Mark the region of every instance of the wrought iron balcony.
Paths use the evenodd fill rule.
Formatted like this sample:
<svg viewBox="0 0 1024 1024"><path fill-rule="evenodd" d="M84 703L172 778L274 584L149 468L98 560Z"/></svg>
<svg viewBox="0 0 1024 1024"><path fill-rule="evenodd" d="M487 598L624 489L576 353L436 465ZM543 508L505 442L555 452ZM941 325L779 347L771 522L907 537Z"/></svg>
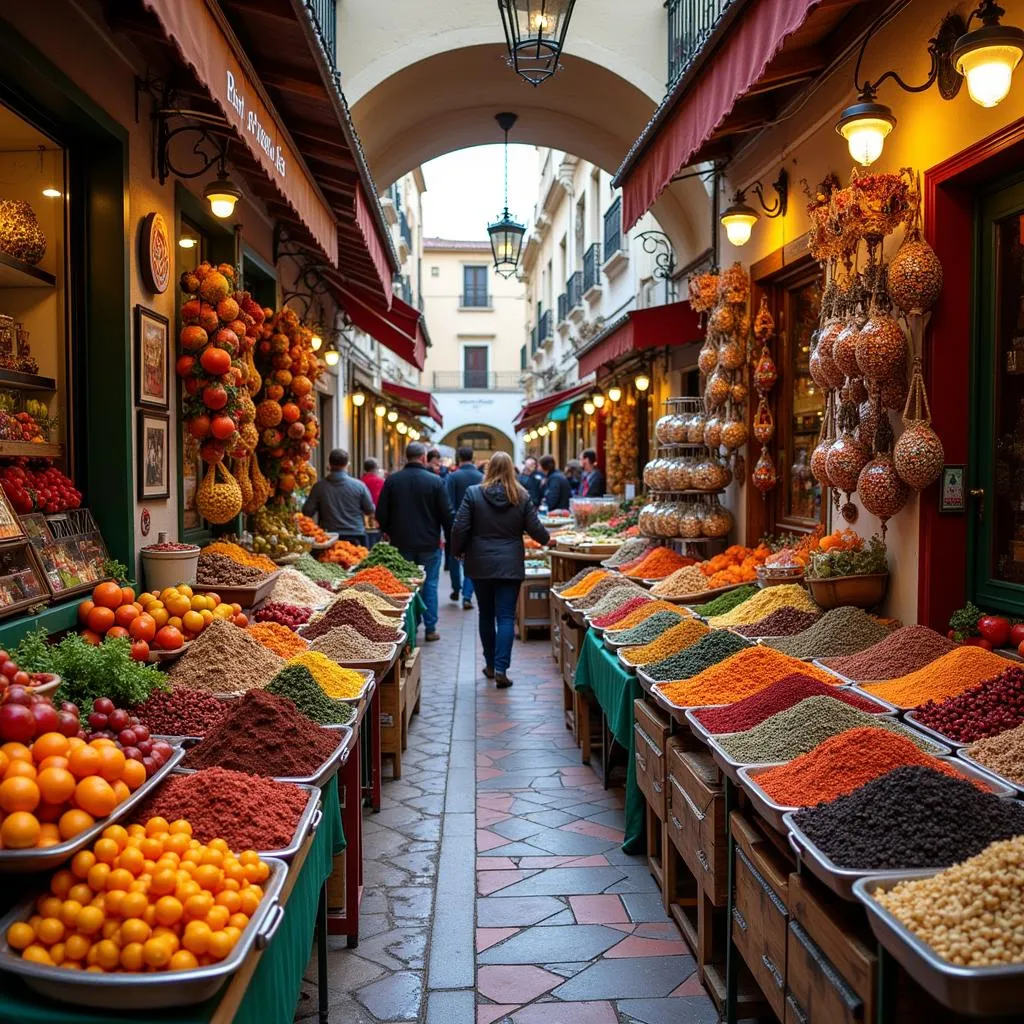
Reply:
<svg viewBox="0 0 1024 1024"><path fill-rule="evenodd" d="M536 354L538 347L538 329L535 325L531 330L530 335L530 348L531 354Z"/></svg>
<svg viewBox="0 0 1024 1024"><path fill-rule="evenodd" d="M582 305L583 285L583 275L581 271L577 271L568 279L567 286L568 306L570 310L578 306Z"/></svg>
<svg viewBox="0 0 1024 1024"><path fill-rule="evenodd" d="M520 391L522 375L520 371L504 371L490 372L483 370L465 369L461 371L434 371L433 376L433 391L481 390L500 391ZM522 346L520 354L521 369L526 369L526 346Z"/></svg>
<svg viewBox="0 0 1024 1024"><path fill-rule="evenodd" d="M527 368L528 358L527 347L524 343L520 350L520 369L524 372Z"/></svg>
<svg viewBox="0 0 1024 1024"><path fill-rule="evenodd" d="M320 38L333 69L337 71L337 0L306 0L305 5L311 20Z"/></svg>
<svg viewBox="0 0 1024 1024"><path fill-rule="evenodd" d="M668 85L669 91L707 43L722 17L735 0L666 0L665 5L668 16Z"/></svg>
<svg viewBox="0 0 1024 1024"><path fill-rule="evenodd" d="M569 307L568 293L561 293L557 299L557 322L562 323L567 319Z"/></svg>
<svg viewBox="0 0 1024 1024"><path fill-rule="evenodd" d="M619 195L605 213L603 220L604 255L606 260L623 248L621 207L623 202Z"/></svg>
<svg viewBox="0 0 1024 1024"><path fill-rule="evenodd" d="M600 264L601 258L601 243L594 242L587 250L584 256L583 283L584 295L593 288L600 286L601 280Z"/></svg>
<svg viewBox="0 0 1024 1024"><path fill-rule="evenodd" d="M553 337L552 328L552 315L551 310L547 310L542 313L539 323L539 343L543 344Z"/></svg>
<svg viewBox="0 0 1024 1024"><path fill-rule="evenodd" d="M412 252L412 234L408 219L404 211L400 207L399 212L399 225L400 235L404 242L409 252Z"/></svg>

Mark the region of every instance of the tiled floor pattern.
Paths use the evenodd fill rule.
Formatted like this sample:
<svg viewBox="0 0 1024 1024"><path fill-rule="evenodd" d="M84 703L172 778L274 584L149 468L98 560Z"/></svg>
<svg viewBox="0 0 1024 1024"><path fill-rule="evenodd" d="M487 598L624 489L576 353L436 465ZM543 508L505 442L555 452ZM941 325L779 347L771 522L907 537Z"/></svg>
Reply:
<svg viewBox="0 0 1024 1024"><path fill-rule="evenodd" d="M412 729L401 781L385 783L383 812L366 817L366 886L359 947L350 951L339 941L330 953L332 1020L365 1024L418 1020L433 1024L708 1024L718 1017L694 974L694 962L673 924L667 920L644 858L622 854L622 790L605 791L593 769L580 764L579 753L562 722L560 681L546 641L517 643L512 666L513 688L499 692L479 675L475 614L448 606L441 619L442 642L424 647L422 712ZM315 1015L315 987L306 983L297 1020ZM475 823L470 812L475 759Z"/></svg>

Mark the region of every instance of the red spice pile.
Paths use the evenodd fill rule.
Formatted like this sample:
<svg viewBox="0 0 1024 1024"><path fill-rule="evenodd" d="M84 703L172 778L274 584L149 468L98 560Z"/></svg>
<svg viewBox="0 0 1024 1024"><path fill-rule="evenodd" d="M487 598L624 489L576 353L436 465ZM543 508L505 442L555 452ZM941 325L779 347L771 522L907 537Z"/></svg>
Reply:
<svg viewBox="0 0 1024 1024"><path fill-rule="evenodd" d="M211 768L187 775L172 775L157 791L135 811L134 822L144 823L153 816L160 816L169 821L185 819L192 825L192 835L204 844L220 836L235 853L246 850L269 851L285 848L294 836L299 819L308 802L308 794L294 785L220 768Z"/></svg>
<svg viewBox="0 0 1024 1024"><path fill-rule="evenodd" d="M292 701L284 697L256 690L232 702L227 714L202 742L189 751L183 763L184 767L196 769L218 767L269 777L297 777L313 775L338 747L340 737L337 732L324 729L299 712Z"/></svg>
<svg viewBox="0 0 1024 1024"><path fill-rule="evenodd" d="M347 624L352 626L368 639L377 642L396 642L400 635L400 631L390 626L386 626L375 621L369 611L357 601L337 601L327 609L322 617L303 629L302 636L309 641L318 638L336 627Z"/></svg>
<svg viewBox="0 0 1024 1024"><path fill-rule="evenodd" d="M757 777L756 781L773 800L785 806L812 806L849 793L870 781L900 767L915 765L931 768L946 775L958 778L964 777L941 760L923 753L912 741L893 732L873 727L864 727L846 731L819 744L815 749Z"/></svg>
<svg viewBox="0 0 1024 1024"><path fill-rule="evenodd" d="M885 713L885 707L850 692L844 691L798 672L784 677L763 690L735 703L717 708L711 708L697 713L695 717L713 734L721 734L742 731L752 728L773 715L785 710L810 697L827 696L869 713Z"/></svg>
<svg viewBox="0 0 1024 1024"><path fill-rule="evenodd" d="M204 736L221 721L227 710L227 703L205 691L183 687L179 687L168 691L155 690L145 702L135 708L135 712L154 734L176 736Z"/></svg>
<svg viewBox="0 0 1024 1024"><path fill-rule="evenodd" d="M653 599L644 595L639 595L628 600L613 611L594 619L592 624L602 628L606 628L621 620L638 608Z"/></svg>
<svg viewBox="0 0 1024 1024"><path fill-rule="evenodd" d="M1012 665L996 676L982 682L958 695L939 702L930 701L915 709L915 717L923 724L961 743L971 743L980 739L994 736L1024 723L1024 669L1017 665Z"/></svg>

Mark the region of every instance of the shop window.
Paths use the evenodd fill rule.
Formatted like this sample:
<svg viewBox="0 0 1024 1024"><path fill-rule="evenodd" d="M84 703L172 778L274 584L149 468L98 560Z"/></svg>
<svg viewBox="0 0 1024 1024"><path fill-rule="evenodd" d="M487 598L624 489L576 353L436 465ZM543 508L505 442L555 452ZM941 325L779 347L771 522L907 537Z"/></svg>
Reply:
<svg viewBox="0 0 1024 1024"><path fill-rule="evenodd" d="M488 385L489 349L487 345L464 345L463 350L463 388L468 389L486 389Z"/></svg>
<svg viewBox="0 0 1024 1024"><path fill-rule="evenodd" d="M488 285L488 267L484 265L465 265L463 269L464 284L461 305L465 307L485 307L489 306Z"/></svg>

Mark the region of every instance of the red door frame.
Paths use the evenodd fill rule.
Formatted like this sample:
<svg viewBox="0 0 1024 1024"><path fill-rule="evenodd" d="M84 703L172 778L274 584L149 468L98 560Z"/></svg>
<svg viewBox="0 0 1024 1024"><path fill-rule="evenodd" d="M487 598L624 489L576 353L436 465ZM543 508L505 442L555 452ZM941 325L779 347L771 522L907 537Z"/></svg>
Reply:
<svg viewBox="0 0 1024 1024"><path fill-rule="evenodd" d="M973 341L975 324L972 302L975 280L975 198L980 185L1013 172L1024 160L1024 117L929 169L924 176L924 233L944 267L944 288L932 315L924 343L924 367L934 426L943 442L947 464L969 464L972 435L968 422L970 413ZM968 515L974 514L972 507L959 514L940 514L938 482L920 493L918 573L919 577L918 622L945 631L950 614L965 603L968 577L967 550Z"/></svg>

